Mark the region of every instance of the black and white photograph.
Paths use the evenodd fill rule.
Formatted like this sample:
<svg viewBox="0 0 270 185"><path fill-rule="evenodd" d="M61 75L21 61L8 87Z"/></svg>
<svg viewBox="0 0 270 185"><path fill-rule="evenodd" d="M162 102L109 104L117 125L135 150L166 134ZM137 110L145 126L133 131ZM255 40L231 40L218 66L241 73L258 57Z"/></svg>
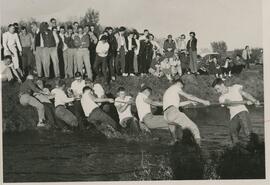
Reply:
<svg viewBox="0 0 270 185"><path fill-rule="evenodd" d="M165 182L191 180L267 180L267 146L266 117L265 88L268 83L265 75L265 59L263 10L264 6L263 0L56 0L1 0L1 119L2 138L1 155L2 183L100 182L141 181L161 181Z"/></svg>

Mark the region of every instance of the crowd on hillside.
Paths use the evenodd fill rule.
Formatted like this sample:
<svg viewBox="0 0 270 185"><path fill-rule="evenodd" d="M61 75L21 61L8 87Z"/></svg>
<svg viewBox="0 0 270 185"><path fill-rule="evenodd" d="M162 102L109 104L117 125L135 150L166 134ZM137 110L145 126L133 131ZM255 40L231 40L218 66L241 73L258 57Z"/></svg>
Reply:
<svg viewBox="0 0 270 185"><path fill-rule="evenodd" d="M227 58L223 61L217 61L217 57L205 62L198 62L197 53L197 39L194 31L189 33L190 38L187 42L185 34L175 39L170 34L164 42L163 46L160 46L153 35L146 28L141 35L135 30L128 31L125 27L116 28L106 27L102 33L98 35L94 25L90 25L80 26L78 22L75 22L71 25L66 25L58 26L56 19L52 18L49 23L43 22L39 25L35 22L31 22L31 30L27 30L26 26L20 26L16 23L8 25L8 32L3 33L2 38L2 50L4 58L1 64L1 72L2 80L11 80L14 74L19 81L29 73L42 77L48 78L53 77L72 78L76 72L80 72L84 76L92 80L99 76L104 77L105 82L109 82L115 80L117 76L132 76L139 75L143 76L149 74L159 77L165 76L170 80L177 74L181 76L183 74L214 74L220 77L229 76L233 73L240 73L243 67L249 67L251 57L251 53L248 45L244 50L242 56L238 55L233 62L231 58ZM7 62L11 56L13 62Z"/></svg>
<svg viewBox="0 0 270 185"><path fill-rule="evenodd" d="M56 20L52 17L50 24L43 22L39 25L35 22L31 23L31 30L27 30L24 26L19 27L15 24L9 24L8 31L3 34L2 44L4 57L1 66L1 80L12 80L14 75L21 84L18 97L21 105L34 107L38 114L38 120L37 127L55 127L67 132L72 128L83 128L91 123L97 127L101 132L115 134L125 131L135 134L157 128L168 128L171 133L174 142L178 140L177 135L179 127L190 130L198 144L200 143L200 132L196 124L183 113L179 111L179 107L199 103L209 106L211 101L201 99L183 91L184 84L181 78L181 74L215 74L218 78L213 82L213 87L224 96L225 100L220 99L221 104L229 101L243 101L243 97L247 99L250 104L260 104L255 98L242 90L241 84L227 88L222 80L223 76L230 76L234 73L240 73L243 67L248 67L251 55L248 45L241 56L237 56L234 62L228 56L222 65L215 56L206 62L198 62L197 53L197 41L195 32L189 32L190 39L186 42L185 34L174 40L169 34L162 47L155 41L154 36L147 30L141 35L134 31L127 31L124 26L116 30L108 26L100 35L96 34L95 27L91 25L81 26L76 22L67 26L58 26ZM119 76L132 76L139 75L144 76L149 74L159 77L165 76L173 83L164 93L162 102L151 100L152 88L142 84L135 99L129 96L124 87L119 87L115 99L107 97L102 85L94 80L99 76L105 84L114 81ZM249 127L247 110L244 105L233 106L233 116L240 113L240 117L236 117L233 121L238 123L244 118L243 125ZM163 115L153 115L151 106L163 107ZM54 86L49 88L44 83L49 78L54 78ZM131 111L131 104L136 104L138 116L134 115ZM71 86L67 87L65 78L72 78ZM232 133L234 143L238 141L238 134ZM251 134L251 128L245 128L246 135ZM180 101L180 97L185 97L188 101Z"/></svg>

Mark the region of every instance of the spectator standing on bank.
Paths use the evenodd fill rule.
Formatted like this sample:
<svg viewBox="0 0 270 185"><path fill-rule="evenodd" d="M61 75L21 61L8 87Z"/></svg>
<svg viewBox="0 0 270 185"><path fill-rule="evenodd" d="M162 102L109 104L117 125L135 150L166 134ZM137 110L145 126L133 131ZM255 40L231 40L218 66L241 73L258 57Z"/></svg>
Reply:
<svg viewBox="0 0 270 185"><path fill-rule="evenodd" d="M22 55L22 49L18 34L16 32L15 34L15 29L14 25L10 24L8 27L8 31L3 34L3 40L4 56L10 55L11 57L12 55L12 59L14 66L15 70L17 70L21 76L22 74L22 72L19 65L19 56L20 55ZM17 54L19 53L19 55Z"/></svg>
<svg viewBox="0 0 270 185"><path fill-rule="evenodd" d="M32 51L34 50L34 39L32 35L26 30L26 27L22 26L21 28L21 32L19 35L20 40L22 47L22 58L21 56L22 62L22 70L24 75L27 75L34 70L33 61L33 55Z"/></svg>
<svg viewBox="0 0 270 185"><path fill-rule="evenodd" d="M190 39L187 43L187 52L189 53L190 63L189 62L190 66L191 73L196 74L197 74L197 69L198 71L197 66L197 40L195 36L195 32L190 32Z"/></svg>
<svg viewBox="0 0 270 185"><path fill-rule="evenodd" d="M251 55L251 51L249 47L250 46L246 46L242 53L242 57L245 63L245 67L248 69L250 69Z"/></svg>
<svg viewBox="0 0 270 185"><path fill-rule="evenodd" d="M91 70L90 55L89 50L88 50L90 42L89 36L88 34L83 32L83 29L80 25L78 28L78 33L74 38L75 45L77 49L77 59L76 59L78 66L78 70L82 75L83 73L83 66L85 66L88 78L92 80L93 76L92 69Z"/></svg>

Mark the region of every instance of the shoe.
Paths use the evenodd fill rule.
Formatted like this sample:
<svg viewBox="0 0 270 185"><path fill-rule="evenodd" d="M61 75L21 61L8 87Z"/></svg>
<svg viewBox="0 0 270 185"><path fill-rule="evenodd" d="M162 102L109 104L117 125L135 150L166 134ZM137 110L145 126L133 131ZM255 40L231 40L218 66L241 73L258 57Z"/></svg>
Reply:
<svg viewBox="0 0 270 185"><path fill-rule="evenodd" d="M43 121L39 121L41 122L38 122L37 127L45 127L46 125Z"/></svg>
<svg viewBox="0 0 270 185"><path fill-rule="evenodd" d="M113 76L111 77L112 81L115 81L117 79Z"/></svg>
<svg viewBox="0 0 270 185"><path fill-rule="evenodd" d="M124 78L125 77L129 75L127 73L123 73Z"/></svg>
<svg viewBox="0 0 270 185"><path fill-rule="evenodd" d="M132 72L130 75L131 76L135 76Z"/></svg>

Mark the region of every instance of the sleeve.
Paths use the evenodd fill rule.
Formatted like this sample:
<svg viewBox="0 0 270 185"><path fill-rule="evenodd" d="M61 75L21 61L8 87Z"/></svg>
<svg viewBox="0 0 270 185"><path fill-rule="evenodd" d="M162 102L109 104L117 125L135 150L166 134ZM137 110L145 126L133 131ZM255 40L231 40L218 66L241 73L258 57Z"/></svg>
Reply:
<svg viewBox="0 0 270 185"><path fill-rule="evenodd" d="M224 103L225 101L225 97L224 96L220 96L219 99L219 103Z"/></svg>
<svg viewBox="0 0 270 185"><path fill-rule="evenodd" d="M121 103L116 101L119 101L118 97L117 99L116 97L114 105L117 106L121 105L119 104Z"/></svg>

